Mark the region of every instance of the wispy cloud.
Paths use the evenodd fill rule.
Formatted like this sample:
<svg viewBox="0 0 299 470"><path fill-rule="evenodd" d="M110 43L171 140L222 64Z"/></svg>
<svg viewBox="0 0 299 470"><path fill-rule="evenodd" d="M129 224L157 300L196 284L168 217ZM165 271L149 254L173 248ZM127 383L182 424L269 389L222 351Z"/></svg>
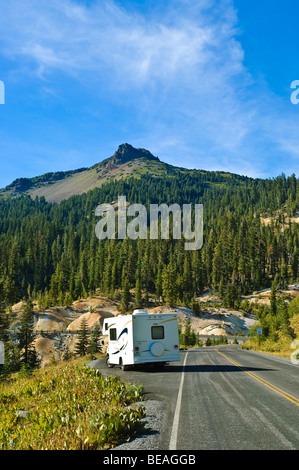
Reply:
<svg viewBox="0 0 299 470"><path fill-rule="evenodd" d="M296 154L296 134L289 138L286 126L282 125L282 115L275 110L275 102L266 107L261 104L262 94L255 85L249 72L244 66L244 52L237 38L238 18L231 0L193 2L189 0L174 0L168 4L167 8L157 7L145 16L139 11L122 7L111 0L97 1L87 4L73 0L13 0L1 4L0 32L2 53L13 59L31 65L26 71L52 83L44 87L55 94L55 86L52 79L57 71L81 81L82 75L99 84L98 97L109 92L112 101L123 100L134 109L140 126L135 141L143 139L154 152L162 149L171 162L174 149L181 149L187 159L198 167L222 168L237 172L243 167L245 172L256 176L262 173L263 165L259 153L263 147L263 139L271 140L272 144L280 146L283 151ZM275 137L271 136L270 128L275 129Z"/></svg>
<svg viewBox="0 0 299 470"><path fill-rule="evenodd" d="M89 7L78 4L70 0L54 0L50 2L43 0L15 0L2 5L1 25L3 50L10 55L26 57L36 63L37 69L47 72L54 68L62 68L66 73L110 70L116 78L122 77L125 86L146 84L150 80L170 81L175 77L187 77L189 73L199 67L219 61L217 50L220 46L227 60L226 74L230 76L240 71L242 52L239 45L233 40L227 44L231 31L229 24L209 24L209 16L205 22L197 22L197 18L188 17L187 10L182 14L182 3L186 5L190 2L173 2L176 7L181 6L174 15L175 7L168 11L166 17L148 19L139 14L128 13L110 1L95 2Z"/></svg>

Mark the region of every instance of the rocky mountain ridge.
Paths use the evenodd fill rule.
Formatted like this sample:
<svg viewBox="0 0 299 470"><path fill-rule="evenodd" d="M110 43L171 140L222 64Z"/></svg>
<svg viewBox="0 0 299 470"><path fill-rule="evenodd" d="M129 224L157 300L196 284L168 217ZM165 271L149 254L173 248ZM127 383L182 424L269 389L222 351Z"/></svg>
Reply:
<svg viewBox="0 0 299 470"><path fill-rule="evenodd" d="M59 202L64 199L67 199L73 195L81 194L100 186L105 182L113 178L118 179L137 172L151 171L156 172L153 166L147 167L149 163L160 165L167 165L160 162L159 158L154 156L147 150L142 148L138 149L129 144L125 143L120 145L115 153L110 157L88 168L81 168L76 170L53 172L31 178L19 178L15 180L8 186L0 190L0 197L15 197L22 194L28 194L34 199L36 196L43 197L49 202ZM156 170L160 173L161 169Z"/></svg>
<svg viewBox="0 0 299 470"><path fill-rule="evenodd" d="M158 157L153 156L148 150L141 148L136 149L131 144L125 143L119 146L117 150L113 155L113 156L101 162L97 167L104 167L109 171L120 165L130 162L134 160L144 158L150 161L160 161Z"/></svg>
<svg viewBox="0 0 299 470"><path fill-rule="evenodd" d="M212 184L215 178L220 178L226 185L231 185L233 181L238 184L246 184L251 178L239 175L235 175L225 172L217 172L179 167L174 166L164 162L147 150L143 148L136 149L128 143L120 144L115 153L110 157L88 168L81 168L76 170L47 173L43 175L32 178L18 178L6 187L0 190L0 198L16 197L23 194L28 194L34 199L37 197L44 197L47 202L58 203L75 195L80 195L96 188L100 188L105 183L129 177L140 178L142 175L147 174L154 178L169 177L179 177L190 173L200 180L204 179L207 185Z"/></svg>

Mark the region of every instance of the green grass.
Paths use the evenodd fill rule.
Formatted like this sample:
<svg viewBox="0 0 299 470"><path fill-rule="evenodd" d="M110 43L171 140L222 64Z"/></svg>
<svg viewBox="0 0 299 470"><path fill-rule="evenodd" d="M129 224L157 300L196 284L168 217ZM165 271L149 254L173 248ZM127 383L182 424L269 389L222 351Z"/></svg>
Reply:
<svg viewBox="0 0 299 470"><path fill-rule="evenodd" d="M35 371L32 376L24 377L15 376L8 382L1 382L0 387L0 450L76 450L105 449L113 447L129 438L143 428L142 418L145 412L143 406L133 404L142 399L142 388L122 382L118 377L104 377L100 372L90 368L77 361L63 363L40 370ZM18 416L19 409L29 412L27 417Z"/></svg>

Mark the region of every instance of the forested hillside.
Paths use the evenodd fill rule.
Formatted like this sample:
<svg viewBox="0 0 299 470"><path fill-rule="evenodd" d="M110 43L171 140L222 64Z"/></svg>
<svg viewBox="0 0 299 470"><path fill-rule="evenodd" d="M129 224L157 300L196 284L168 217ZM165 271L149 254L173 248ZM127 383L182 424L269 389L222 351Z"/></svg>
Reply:
<svg viewBox="0 0 299 470"><path fill-rule="evenodd" d="M274 179L258 180L220 172L203 172L196 170L180 171L174 169L161 177L146 174L105 183L101 187L79 196L74 196L57 204L47 203L44 198L32 200L28 195L0 200L0 297L2 306L7 306L29 296L39 300L41 306L64 304L92 292L98 287L110 297L125 289L135 288L139 297L142 291L146 301L147 293L162 302L189 304L194 297L208 288L217 289L227 306L235 307L239 305L241 295L270 286L276 274L276 281L283 285L296 282L298 278L299 255L298 250L299 224L285 221L295 215L299 205L299 182L294 175L287 177L282 175ZM99 241L95 235L95 227L98 219L95 215L96 206L103 202L113 203L119 195L124 195L130 203L142 203L148 208L150 203L182 204L193 203L202 203L204 208L204 243L199 251L184 251L184 240L113 240ZM272 223L265 224L260 216L274 217Z"/></svg>

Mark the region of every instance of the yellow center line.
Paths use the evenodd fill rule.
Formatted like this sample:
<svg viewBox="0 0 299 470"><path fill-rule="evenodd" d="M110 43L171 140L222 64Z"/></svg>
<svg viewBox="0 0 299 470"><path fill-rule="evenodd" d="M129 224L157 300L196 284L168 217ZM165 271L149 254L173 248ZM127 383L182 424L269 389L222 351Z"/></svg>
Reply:
<svg viewBox="0 0 299 470"><path fill-rule="evenodd" d="M266 380L259 377L253 373L247 370L218 350L217 351L218 353L230 362L239 368L250 376L264 385L282 396L291 402L298 406L299 406L299 399L284 391L267 381Z"/></svg>

